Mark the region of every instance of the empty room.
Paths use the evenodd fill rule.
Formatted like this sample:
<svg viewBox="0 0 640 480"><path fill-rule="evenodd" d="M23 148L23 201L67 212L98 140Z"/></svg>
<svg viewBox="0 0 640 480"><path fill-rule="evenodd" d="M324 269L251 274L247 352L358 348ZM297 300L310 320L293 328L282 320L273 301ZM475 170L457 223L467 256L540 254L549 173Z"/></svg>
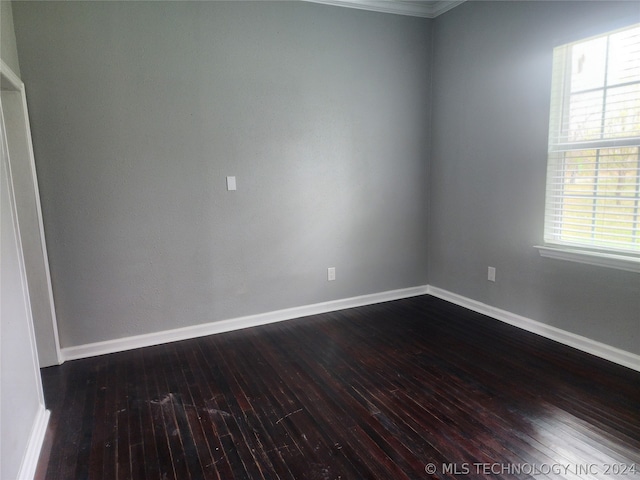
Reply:
<svg viewBox="0 0 640 480"><path fill-rule="evenodd" d="M12 1L0 1L2 198L0 448L0 480L153 479L422 479L431 478L640 479L640 1L405 1L401 0L231 1Z"/></svg>

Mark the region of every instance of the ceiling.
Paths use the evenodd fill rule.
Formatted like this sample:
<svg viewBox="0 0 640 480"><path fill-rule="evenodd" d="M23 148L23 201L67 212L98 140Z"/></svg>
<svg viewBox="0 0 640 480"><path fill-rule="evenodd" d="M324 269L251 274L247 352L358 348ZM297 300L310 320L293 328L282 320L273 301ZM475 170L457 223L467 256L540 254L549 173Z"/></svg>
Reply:
<svg viewBox="0 0 640 480"><path fill-rule="evenodd" d="M315 3L319 3L350 8L360 9L388 13L429 18L434 18L447 11L464 2L466 0L306 0Z"/></svg>

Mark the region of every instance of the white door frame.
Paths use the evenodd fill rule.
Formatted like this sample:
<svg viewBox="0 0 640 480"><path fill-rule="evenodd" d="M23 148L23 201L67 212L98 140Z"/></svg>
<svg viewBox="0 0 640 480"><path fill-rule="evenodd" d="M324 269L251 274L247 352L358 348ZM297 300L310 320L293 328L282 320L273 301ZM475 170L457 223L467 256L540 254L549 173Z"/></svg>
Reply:
<svg viewBox="0 0 640 480"><path fill-rule="evenodd" d="M36 335L36 343L41 342L50 341L54 342L57 364L62 364L64 360L61 354L56 313L51 280L49 262L45 238L39 189L38 185L30 127L26 99L25 89L24 84L16 74L9 68L5 62L0 59L0 85L2 92L18 92L21 97L21 115L15 115L22 117L13 119L20 124L24 129L23 135L26 140L24 147L28 153L26 161L29 161L29 168L35 194L35 204L42 256L48 294L49 306L51 316L53 335L53 339L38 339ZM43 362L41 358L40 364L52 364L51 360L47 362ZM34 318L33 322L46 321L41 319ZM34 326L34 330L39 330Z"/></svg>

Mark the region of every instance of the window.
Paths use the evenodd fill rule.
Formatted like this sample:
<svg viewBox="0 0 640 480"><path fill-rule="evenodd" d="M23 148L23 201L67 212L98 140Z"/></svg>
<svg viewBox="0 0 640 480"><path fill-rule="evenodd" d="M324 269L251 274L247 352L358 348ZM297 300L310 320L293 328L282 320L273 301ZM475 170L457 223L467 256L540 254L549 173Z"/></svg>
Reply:
<svg viewBox="0 0 640 480"><path fill-rule="evenodd" d="M544 238L547 246L572 247L578 250L622 255L636 261L640 255L640 23L631 27L558 47L554 51Z"/></svg>

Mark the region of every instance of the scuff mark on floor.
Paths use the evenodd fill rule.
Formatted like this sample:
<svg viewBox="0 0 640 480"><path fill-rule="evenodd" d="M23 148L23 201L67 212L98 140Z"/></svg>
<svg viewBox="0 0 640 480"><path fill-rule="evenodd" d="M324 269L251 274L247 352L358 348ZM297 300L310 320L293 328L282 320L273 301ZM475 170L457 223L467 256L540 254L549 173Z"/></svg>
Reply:
<svg viewBox="0 0 640 480"><path fill-rule="evenodd" d="M164 405L168 403L173 401L174 397L174 393L168 393L161 399L156 399L152 400L151 399L149 403L159 405Z"/></svg>
<svg viewBox="0 0 640 480"><path fill-rule="evenodd" d="M352 389L363 399L366 404L370 414L373 416L379 415L381 412L379 408L374 404L363 394L356 388L352 385Z"/></svg>
<svg viewBox="0 0 640 480"><path fill-rule="evenodd" d="M213 415L220 415L224 417L229 417L232 415L231 414L225 411L213 408L208 408L204 409L210 414Z"/></svg>
<svg viewBox="0 0 640 480"><path fill-rule="evenodd" d="M274 423L276 424L280 423L283 420L289 417L290 416L300 412L303 411L303 408L301 408L297 410L286 415L282 417Z"/></svg>

